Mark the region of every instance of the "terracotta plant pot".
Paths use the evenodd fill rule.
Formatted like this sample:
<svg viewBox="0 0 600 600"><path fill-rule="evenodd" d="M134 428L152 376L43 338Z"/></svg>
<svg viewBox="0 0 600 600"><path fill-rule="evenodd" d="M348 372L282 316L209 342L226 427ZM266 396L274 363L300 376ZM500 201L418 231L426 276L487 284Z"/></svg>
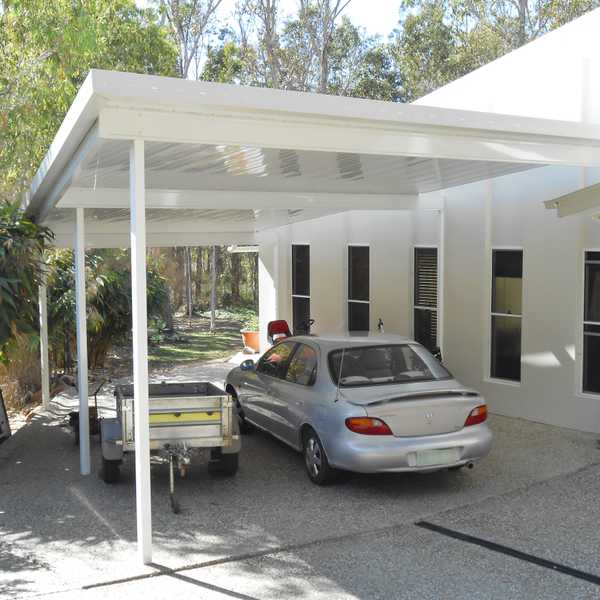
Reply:
<svg viewBox="0 0 600 600"><path fill-rule="evenodd" d="M243 329L240 333L241 333L243 342L245 348L250 348L255 352L259 352L260 348L260 339L258 331L248 330Z"/></svg>

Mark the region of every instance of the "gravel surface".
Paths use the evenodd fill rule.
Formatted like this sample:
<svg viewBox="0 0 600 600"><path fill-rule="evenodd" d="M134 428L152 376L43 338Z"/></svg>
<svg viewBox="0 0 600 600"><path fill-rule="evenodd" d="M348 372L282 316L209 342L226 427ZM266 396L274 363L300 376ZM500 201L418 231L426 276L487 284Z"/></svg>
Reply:
<svg viewBox="0 0 600 600"><path fill-rule="evenodd" d="M60 424L77 399L68 392L57 399L50 414L39 414L0 448L0 599L52 594L52 598L162 598L166 597L239 598L438 598L442 597L507 598L600 598L599 587L413 526L421 518L600 574L600 565L594 553L600 538L592 524L597 522L600 510L594 501L600 491L600 453L592 435L496 416L490 420L496 438L492 454L472 471L442 472L426 475L343 476L335 486L319 489L306 479L300 455L260 432L245 436L239 474L233 479L212 479L206 472L206 456L198 457L186 480L177 480L177 491L184 512L174 516L168 508L168 470L152 467L154 560L161 568L140 567L136 560L134 475L132 461L124 464L121 482L109 487L96 476L79 477L78 456L71 434ZM153 379L221 381L232 365L218 362L153 374ZM111 414L113 400L108 389L100 398L102 413ZM85 585L107 583L134 576L143 579L81 591ZM92 440L93 466L100 462L97 439ZM162 567L178 570L157 576Z"/></svg>

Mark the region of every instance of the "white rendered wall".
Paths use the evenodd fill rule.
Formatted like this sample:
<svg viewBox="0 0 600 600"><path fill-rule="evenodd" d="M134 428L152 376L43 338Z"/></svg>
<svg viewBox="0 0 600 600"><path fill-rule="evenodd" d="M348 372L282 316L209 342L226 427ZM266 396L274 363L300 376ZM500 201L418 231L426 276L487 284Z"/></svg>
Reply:
<svg viewBox="0 0 600 600"><path fill-rule="evenodd" d="M582 183L582 171L577 168L542 168L423 196L417 211L350 212L287 226L261 236L260 308L263 331L268 319L283 318L291 322L291 243L311 245L311 316L316 320L315 333L346 332L347 244L369 244L371 251L371 331L375 331L379 316L384 320L387 332L412 336L413 246L438 246L442 254L440 233L445 222L444 255L439 268L443 270L442 313L444 362L461 381L483 392L493 412L582 430L600 431L600 397L581 394L581 311L583 292L583 253L586 248L600 249L600 223L587 217L559 219L554 211L545 209L543 202L575 189ZM492 247L522 247L524 256L522 342L522 382L518 385L489 380L491 268ZM589 184L600 180L600 173L589 171L585 174Z"/></svg>
<svg viewBox="0 0 600 600"><path fill-rule="evenodd" d="M557 218L555 211L546 211L541 203L600 180L598 170L575 168L545 168L445 191L446 247L445 269L444 356L450 368L465 382L483 391L494 412L585 430L600 432L600 397L581 394L581 341L583 290L583 253L586 248L600 248L600 222L589 217ZM600 123L600 8L418 100L416 104L581 122ZM490 250L492 246L515 246L524 248L524 262L522 344L522 382L518 387L487 380L489 358ZM486 199L491 209L486 218Z"/></svg>
<svg viewBox="0 0 600 600"><path fill-rule="evenodd" d="M444 274L444 359L449 368L461 381L483 392L493 412L587 431L600 431L600 397L581 394L581 311L583 292L583 253L585 248L600 247L600 224L584 217L561 219L542 205L544 201L577 188L581 181L581 171L577 169L542 168L485 182L455 188L444 191L446 224ZM522 369L520 385L489 380L491 268L491 249L495 247L518 247L524 249L523 268ZM430 243L431 239L420 240L417 235L416 243ZM587 173L590 179L597 178L597 173ZM491 211L486 216L486 202Z"/></svg>
<svg viewBox="0 0 600 600"><path fill-rule="evenodd" d="M518 49L460 79L445 86L418 100L416 104L449 108L490 112L581 122L600 122L600 8Z"/></svg>
<svg viewBox="0 0 600 600"><path fill-rule="evenodd" d="M347 331L347 245L352 244L368 244L370 248L370 285L371 293L370 320L371 330L375 331L379 317L384 320L386 332L411 335L410 311L412 236L412 217L409 211L355 211L282 227L272 234L260 234L261 256L272 251L275 236L279 242L278 265L271 267L279 276L278 293L274 296L267 277L267 290L261 290L260 299L261 323L270 319L266 315L274 315L292 322L291 297L291 244L309 244L311 261L310 277L311 293L311 315L316 321L313 331L319 333L341 333ZM263 277L259 280L262 287Z"/></svg>

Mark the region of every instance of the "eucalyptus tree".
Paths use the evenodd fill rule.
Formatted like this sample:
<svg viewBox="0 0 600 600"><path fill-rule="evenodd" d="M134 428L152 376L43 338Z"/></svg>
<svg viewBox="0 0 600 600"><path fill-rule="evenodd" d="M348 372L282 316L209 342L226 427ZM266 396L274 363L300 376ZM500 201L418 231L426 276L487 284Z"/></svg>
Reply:
<svg viewBox="0 0 600 600"><path fill-rule="evenodd" d="M159 11L169 25L170 32L178 47L178 72L179 76L186 79L191 77L195 79L199 77L207 35L213 31L217 12L223 0L156 0Z"/></svg>
<svg viewBox="0 0 600 600"><path fill-rule="evenodd" d="M137 9L133 0L5 0L0 16L0 195L11 200L16 199L40 162L76 93L91 68L98 68L170 75L175 74L176 50L168 38L166 30L158 24L154 11Z"/></svg>
<svg viewBox="0 0 600 600"><path fill-rule="evenodd" d="M37 225L25 217L22 211L14 205L3 202L0 206L0 360L2 356L2 351L14 335L35 333L37 320L37 289L44 279L44 271L42 262L43 252L53 239L52 233L45 227Z"/></svg>
<svg viewBox="0 0 600 600"><path fill-rule="evenodd" d="M328 88L330 72L330 54L338 20L352 0L299 0L299 19L307 31L312 51L317 58L319 66L317 92L326 93Z"/></svg>
<svg viewBox="0 0 600 600"><path fill-rule="evenodd" d="M413 100L472 71L477 68L599 6L599 0L400 0L399 22L391 47L391 51L400 67L404 92L407 100Z"/></svg>

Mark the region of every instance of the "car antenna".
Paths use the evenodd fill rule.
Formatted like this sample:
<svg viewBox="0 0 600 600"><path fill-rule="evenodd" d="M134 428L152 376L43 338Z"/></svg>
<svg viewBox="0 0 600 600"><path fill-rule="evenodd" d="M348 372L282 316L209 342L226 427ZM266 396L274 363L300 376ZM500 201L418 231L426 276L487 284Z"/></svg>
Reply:
<svg viewBox="0 0 600 600"><path fill-rule="evenodd" d="M338 402L339 398L341 380L342 376L344 359L345 353L345 348L342 348L342 354L340 364L340 370L339 370L337 386L336 391L336 396L334 402Z"/></svg>

